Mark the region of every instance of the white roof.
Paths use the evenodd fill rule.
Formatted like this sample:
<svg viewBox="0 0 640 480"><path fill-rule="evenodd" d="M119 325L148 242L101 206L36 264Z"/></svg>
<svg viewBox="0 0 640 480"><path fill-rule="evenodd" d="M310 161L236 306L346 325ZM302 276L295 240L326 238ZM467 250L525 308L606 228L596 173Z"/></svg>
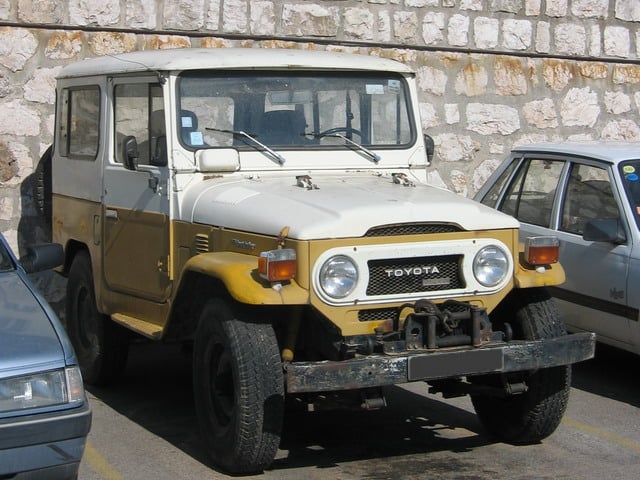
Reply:
<svg viewBox="0 0 640 480"><path fill-rule="evenodd" d="M402 73L413 72L409 67L397 61L373 56L333 52L305 50L258 48L188 48L184 49L147 50L100 57L84 60L65 66L57 77L64 78L97 75L153 71L176 71L196 69L309 69L365 71L388 71Z"/></svg>
<svg viewBox="0 0 640 480"><path fill-rule="evenodd" d="M565 154L592 158L613 163L615 164L627 160L635 160L640 159L640 142L597 141L590 142L572 142L546 143L523 145L513 148L513 152L535 152L546 153Z"/></svg>

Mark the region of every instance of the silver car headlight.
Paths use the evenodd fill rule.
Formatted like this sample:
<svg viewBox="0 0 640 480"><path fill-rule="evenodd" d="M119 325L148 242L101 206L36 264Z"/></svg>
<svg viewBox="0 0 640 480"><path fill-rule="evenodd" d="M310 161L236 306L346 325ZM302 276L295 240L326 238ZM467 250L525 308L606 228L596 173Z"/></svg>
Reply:
<svg viewBox="0 0 640 480"><path fill-rule="evenodd" d="M319 273L319 283L323 291L327 296L338 299L348 296L354 289L358 280L358 271L355 262L349 257L342 255L338 255L328 259L322 266Z"/></svg>
<svg viewBox="0 0 640 480"><path fill-rule="evenodd" d="M501 283L505 278L509 270L509 255L501 248L494 245L488 245L479 250L474 259L473 264L473 272L476 279L479 283L486 287L493 287Z"/></svg>
<svg viewBox="0 0 640 480"><path fill-rule="evenodd" d="M0 412L8 412L81 402L84 400L84 389L79 367L70 367L65 369L50 371L0 380Z"/></svg>

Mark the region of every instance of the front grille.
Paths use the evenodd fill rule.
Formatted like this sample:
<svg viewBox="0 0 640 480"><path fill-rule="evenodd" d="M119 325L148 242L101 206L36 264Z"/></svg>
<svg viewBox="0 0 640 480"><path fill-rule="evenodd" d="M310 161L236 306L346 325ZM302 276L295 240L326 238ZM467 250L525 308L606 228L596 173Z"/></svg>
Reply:
<svg viewBox="0 0 640 480"><path fill-rule="evenodd" d="M461 271L462 255L447 255L443 256L373 260L368 260L369 274L369 282L366 292L368 296L405 294L450 290L464 288L465 284Z"/></svg>
<svg viewBox="0 0 640 480"><path fill-rule="evenodd" d="M420 223L409 223L405 224L386 225L374 227L367 231L364 237L396 236L401 235L413 235L434 234L458 232L462 230L458 226L450 224Z"/></svg>
<svg viewBox="0 0 640 480"><path fill-rule="evenodd" d="M381 309L360 310L358 313L358 317L359 321L364 322L369 321L392 320L397 316L397 310L393 308L383 308Z"/></svg>

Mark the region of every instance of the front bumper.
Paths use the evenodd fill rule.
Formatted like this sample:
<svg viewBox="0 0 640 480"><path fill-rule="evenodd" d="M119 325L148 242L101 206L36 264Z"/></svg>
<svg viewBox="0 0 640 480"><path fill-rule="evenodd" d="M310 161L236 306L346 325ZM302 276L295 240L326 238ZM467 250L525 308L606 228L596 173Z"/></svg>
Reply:
<svg viewBox="0 0 640 480"><path fill-rule="evenodd" d="M460 347L417 353L404 353L396 355L373 355L341 361L295 362L285 364L286 390L291 393L348 390L422 381L486 374L525 371L571 364L593 358L595 350L595 333L579 333L550 339L531 341L512 341L505 343L490 344L480 347Z"/></svg>
<svg viewBox="0 0 640 480"><path fill-rule="evenodd" d="M24 473L29 479L42 478L61 478L61 472L72 473L69 478L73 478L77 472L84 450L86 439L90 429L92 416L89 404L86 399L84 404L76 408L56 411L47 413L0 419L0 476ZM16 478L22 478L19 474Z"/></svg>

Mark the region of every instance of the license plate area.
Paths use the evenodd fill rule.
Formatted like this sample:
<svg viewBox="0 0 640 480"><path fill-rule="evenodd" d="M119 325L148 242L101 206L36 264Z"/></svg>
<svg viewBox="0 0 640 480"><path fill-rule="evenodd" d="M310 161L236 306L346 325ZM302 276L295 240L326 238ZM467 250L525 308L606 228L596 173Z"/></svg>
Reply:
<svg viewBox="0 0 640 480"><path fill-rule="evenodd" d="M428 354L408 357L408 381L414 381L461 376L478 373L489 373L502 371L504 367L503 351L499 349L477 349L443 353L439 352L432 355Z"/></svg>

